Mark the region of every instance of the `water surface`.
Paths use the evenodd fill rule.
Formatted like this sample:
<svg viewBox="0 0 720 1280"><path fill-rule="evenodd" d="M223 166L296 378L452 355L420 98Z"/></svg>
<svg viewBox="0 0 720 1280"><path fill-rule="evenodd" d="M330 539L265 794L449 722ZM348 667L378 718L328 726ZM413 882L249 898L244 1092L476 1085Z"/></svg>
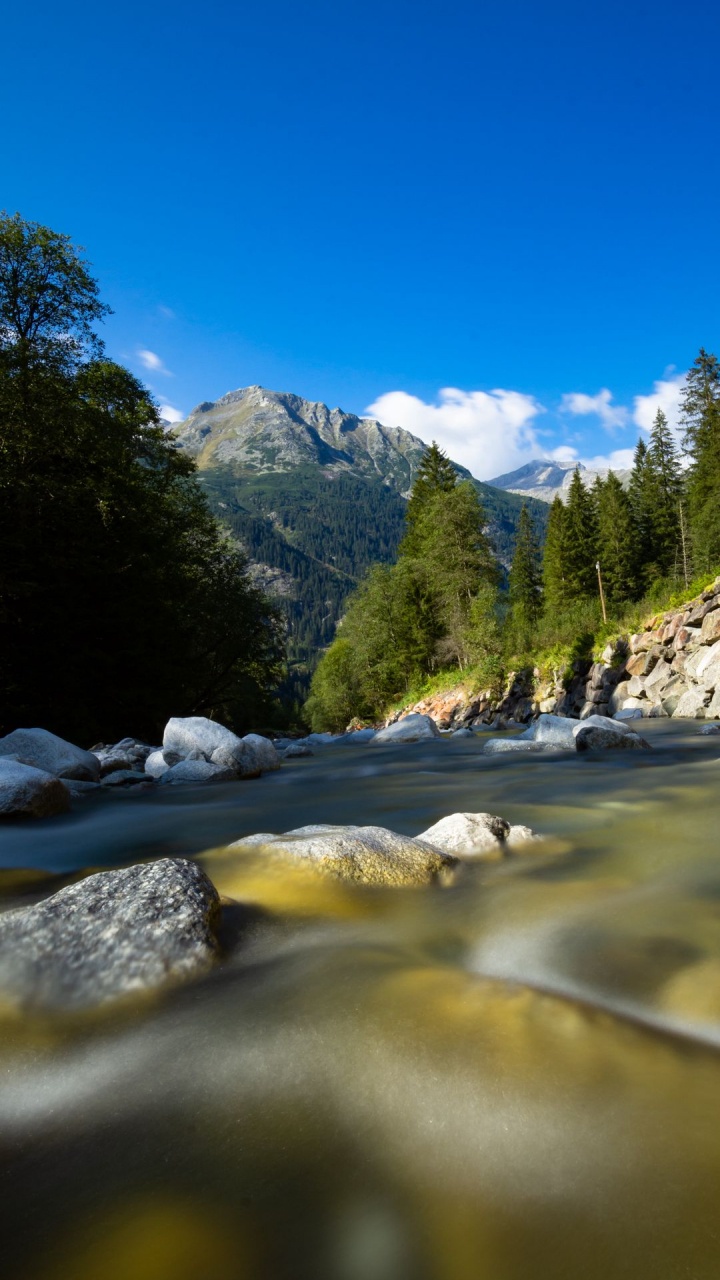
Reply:
<svg viewBox="0 0 720 1280"><path fill-rule="evenodd" d="M201 856L220 890L242 905L228 914L227 957L211 977L142 1008L72 1022L6 1014L1 1024L4 1276L20 1280L233 1280L508 1280L717 1278L720 1273L720 862L718 858L720 741L697 735L697 723L643 725L653 752L551 757L482 757L478 741L447 741L394 748L334 747L254 782L89 797L67 818L0 828L0 878L8 903L28 901L82 870L164 855ZM203 853L254 831L280 831L311 822L372 823L415 835L447 813L486 810L547 835L547 843L503 862L465 868L451 887L421 890L364 890L238 853Z"/></svg>

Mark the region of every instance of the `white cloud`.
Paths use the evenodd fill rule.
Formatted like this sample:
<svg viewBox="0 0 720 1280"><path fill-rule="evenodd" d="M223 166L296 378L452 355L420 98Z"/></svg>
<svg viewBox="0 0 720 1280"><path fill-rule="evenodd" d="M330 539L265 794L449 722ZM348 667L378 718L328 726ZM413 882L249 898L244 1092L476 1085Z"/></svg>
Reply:
<svg viewBox="0 0 720 1280"><path fill-rule="evenodd" d="M165 367L161 358L157 354L150 350L146 349L138 349L137 355L143 367L153 372L162 374L168 376L172 376L169 370Z"/></svg>
<svg viewBox="0 0 720 1280"><path fill-rule="evenodd" d="M643 431L650 433L658 409L662 409L666 416L670 425L680 435L682 431L679 424L679 415L682 391L685 385L685 374L655 381L652 392L648 395L639 395L634 398L633 420Z"/></svg>
<svg viewBox="0 0 720 1280"><path fill-rule="evenodd" d="M160 404L159 411L161 418L173 424L183 421L185 416L181 411L168 404Z"/></svg>
<svg viewBox="0 0 720 1280"><path fill-rule="evenodd" d="M624 406L612 404L612 394L609 389L603 388L594 397L583 393L568 393L563 395L559 411L569 413L576 416L597 415L604 427L609 431L625 426L628 420L628 411Z"/></svg>
<svg viewBox="0 0 720 1280"><path fill-rule="evenodd" d="M478 391L467 392L453 388L443 388L438 392L437 403L427 403L418 397L402 391L389 392L381 396L365 410L366 414L390 426L399 426L417 435L427 443L434 440L457 462L466 467L478 479L488 479L512 470L546 451L539 446L533 420L546 410L535 398L519 392L497 389L490 392Z"/></svg>

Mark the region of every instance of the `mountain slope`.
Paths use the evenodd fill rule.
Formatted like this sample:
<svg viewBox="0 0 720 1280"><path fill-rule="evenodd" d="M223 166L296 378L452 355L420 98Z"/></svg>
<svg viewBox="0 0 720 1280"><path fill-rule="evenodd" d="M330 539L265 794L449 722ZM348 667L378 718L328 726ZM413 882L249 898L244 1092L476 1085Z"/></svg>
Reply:
<svg viewBox="0 0 720 1280"><path fill-rule="evenodd" d="M585 485L590 488L598 476L605 478L609 469L590 469L578 462L559 462L544 460L534 460L514 471L495 478L489 483L496 488L525 497L537 499L550 504L558 494L562 501L566 501L573 475L576 468L580 471ZM623 485L629 481L630 470L619 469L615 472Z"/></svg>
<svg viewBox="0 0 720 1280"><path fill-rule="evenodd" d="M172 433L179 446L195 457L211 508L246 548L258 580L281 602L289 620L290 696L301 697L319 651L331 641L345 598L373 562L393 562L403 532L405 504L426 445L410 433L287 394L250 386L198 406ZM509 565L522 498L475 480L460 466L457 473L475 483L488 518L488 532L502 564ZM529 499L541 536L547 520L547 506Z"/></svg>

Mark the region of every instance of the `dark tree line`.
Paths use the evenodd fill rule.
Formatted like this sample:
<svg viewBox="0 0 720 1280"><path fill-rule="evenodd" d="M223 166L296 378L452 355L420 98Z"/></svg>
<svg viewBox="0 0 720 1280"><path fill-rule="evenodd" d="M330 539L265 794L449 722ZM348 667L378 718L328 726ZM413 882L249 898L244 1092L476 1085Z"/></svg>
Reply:
<svg viewBox="0 0 720 1280"><path fill-rule="evenodd" d="M107 313L84 258L67 237L15 216L2 215L0 228L0 731L37 724L83 742L130 733L156 737L169 714L212 713L249 728L264 713L282 664L281 632L275 612L247 577L245 560L220 531L194 478L194 464L166 440L153 399L130 372L107 359L95 327Z"/></svg>

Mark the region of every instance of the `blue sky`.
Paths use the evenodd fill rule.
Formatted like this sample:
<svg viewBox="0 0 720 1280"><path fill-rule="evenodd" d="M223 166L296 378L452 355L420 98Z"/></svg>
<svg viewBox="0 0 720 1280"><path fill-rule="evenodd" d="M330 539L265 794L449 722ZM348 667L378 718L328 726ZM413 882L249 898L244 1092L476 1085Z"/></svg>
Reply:
<svg viewBox="0 0 720 1280"><path fill-rule="evenodd" d="M163 403L180 413L238 386L257 383L377 416L438 440L483 479L538 455L624 458L660 402L674 414L681 377L702 345L720 353L718 221L718 7L703 0L688 9L663 0L599 4L369 1L246 4L126 3L119 7L41 1L23 13L18 5L4 15L2 186L1 205L67 233L84 246L115 314L105 327L109 352L141 374Z"/></svg>

